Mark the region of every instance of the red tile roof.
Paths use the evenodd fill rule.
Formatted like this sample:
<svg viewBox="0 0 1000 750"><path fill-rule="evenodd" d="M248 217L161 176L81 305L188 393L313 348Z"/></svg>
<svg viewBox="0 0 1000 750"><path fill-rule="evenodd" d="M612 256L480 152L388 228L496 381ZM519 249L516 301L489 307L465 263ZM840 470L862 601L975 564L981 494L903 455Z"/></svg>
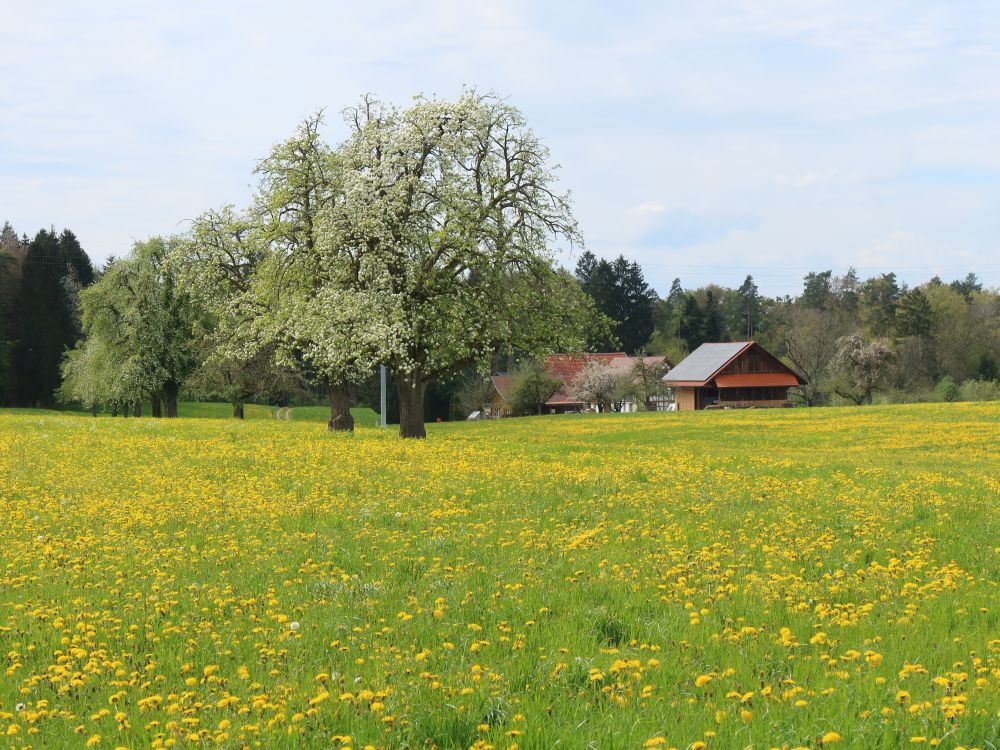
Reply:
<svg viewBox="0 0 1000 750"><path fill-rule="evenodd" d="M609 366L627 372L631 370L641 358L644 362L647 367L659 366L665 364L669 366L670 363L665 356L649 356L641 357L617 356L608 362Z"/></svg>
<svg viewBox="0 0 1000 750"><path fill-rule="evenodd" d="M584 403L570 395L569 390L573 382L589 362L596 361L608 364L614 359L627 356L622 352L608 353L560 354L549 355L543 363L546 370L551 376L561 381L562 384L545 404L552 405L584 405Z"/></svg>
<svg viewBox="0 0 1000 750"><path fill-rule="evenodd" d="M621 352L614 353L561 354L550 355L545 359L544 366L549 374L567 384L571 383L579 374L588 362L595 361L607 363L616 358L628 356Z"/></svg>

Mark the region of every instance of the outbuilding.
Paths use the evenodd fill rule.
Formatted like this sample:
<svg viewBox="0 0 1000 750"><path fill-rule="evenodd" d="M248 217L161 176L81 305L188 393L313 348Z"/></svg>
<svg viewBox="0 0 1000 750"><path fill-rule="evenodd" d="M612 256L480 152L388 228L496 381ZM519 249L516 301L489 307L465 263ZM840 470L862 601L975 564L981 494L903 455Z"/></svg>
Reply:
<svg viewBox="0 0 1000 750"><path fill-rule="evenodd" d="M801 376L754 341L741 342L704 343L665 375L661 382L673 388L678 411L718 408L779 407L789 405L787 389L807 384Z"/></svg>

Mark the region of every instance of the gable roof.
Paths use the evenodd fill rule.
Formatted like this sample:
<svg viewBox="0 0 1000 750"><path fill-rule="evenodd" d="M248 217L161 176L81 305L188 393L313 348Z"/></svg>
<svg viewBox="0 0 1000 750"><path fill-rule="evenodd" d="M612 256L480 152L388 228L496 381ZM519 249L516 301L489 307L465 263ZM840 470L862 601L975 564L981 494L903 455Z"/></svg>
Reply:
<svg viewBox="0 0 1000 750"><path fill-rule="evenodd" d="M552 376L560 380L567 385L571 384L590 361L598 361L606 364L615 359L628 356L623 352L608 353L560 354L553 354L546 357L544 363L545 370Z"/></svg>
<svg viewBox="0 0 1000 750"><path fill-rule="evenodd" d="M744 351L753 346L754 342L727 342L723 343L704 343L667 373L661 381L667 384L677 384L681 383L697 385L704 385L720 370L736 357Z"/></svg>
<svg viewBox="0 0 1000 750"><path fill-rule="evenodd" d="M578 377L588 363L595 361L607 364L617 358L626 356L624 352L612 353L556 354L547 356L543 365L549 375L559 380L561 384L550 398L546 401L547 405L555 406L580 405L584 404L570 393L570 389L574 380Z"/></svg>
<svg viewBox="0 0 1000 750"><path fill-rule="evenodd" d="M705 343L700 346L666 375L661 380L668 385L686 387L702 387L714 380L718 387L792 386L804 385L808 382L791 368L754 341L743 342ZM731 372L725 375L719 375L755 347L758 357L770 363L764 372Z"/></svg>
<svg viewBox="0 0 1000 750"><path fill-rule="evenodd" d="M516 375L507 373L490 375L490 380L497 392L504 401L511 402L516 384Z"/></svg>

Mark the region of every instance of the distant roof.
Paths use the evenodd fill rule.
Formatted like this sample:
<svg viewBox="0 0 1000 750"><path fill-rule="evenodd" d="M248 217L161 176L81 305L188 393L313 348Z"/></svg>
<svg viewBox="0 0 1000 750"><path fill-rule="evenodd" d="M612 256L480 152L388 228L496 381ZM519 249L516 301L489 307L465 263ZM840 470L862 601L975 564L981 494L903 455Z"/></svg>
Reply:
<svg viewBox="0 0 1000 750"><path fill-rule="evenodd" d="M503 373L490 376L491 382L499 395L506 401L511 402L516 383L517 377L513 374Z"/></svg>
<svg viewBox="0 0 1000 750"><path fill-rule="evenodd" d="M621 370L630 371L641 359L646 366L659 366L665 364L670 364L666 357L662 356L648 356L642 357L616 356L607 362L608 366Z"/></svg>
<svg viewBox="0 0 1000 750"><path fill-rule="evenodd" d="M624 352L612 353L556 354L547 356L544 362L544 369L553 377L558 379L561 383L558 389L545 403L550 406L583 405L581 401L569 393L573 382L588 363L596 361L606 364L617 358L626 356Z"/></svg>
<svg viewBox="0 0 1000 750"><path fill-rule="evenodd" d="M550 355L545 358L544 367L550 375L557 378L567 385L571 384L589 362L596 361L607 363L617 358L628 356L623 352L615 352L613 353L556 354Z"/></svg>
<svg viewBox="0 0 1000 750"><path fill-rule="evenodd" d="M628 372L640 358L630 357L622 352L605 353L555 354L547 356L542 364L550 376L560 381L559 387L545 403L550 406L586 405L570 393L572 384L587 364L595 361ZM517 382L517 375L512 373L502 373L489 376L495 389L504 400L511 402ZM648 356L643 358L646 364L651 366L665 364L670 365L669 360L661 356Z"/></svg>
<svg viewBox="0 0 1000 750"><path fill-rule="evenodd" d="M663 377L663 382L669 384L675 382L695 382L702 383L708 380L730 361L744 350L753 345L753 342L727 342L723 343L704 343L679 363Z"/></svg>

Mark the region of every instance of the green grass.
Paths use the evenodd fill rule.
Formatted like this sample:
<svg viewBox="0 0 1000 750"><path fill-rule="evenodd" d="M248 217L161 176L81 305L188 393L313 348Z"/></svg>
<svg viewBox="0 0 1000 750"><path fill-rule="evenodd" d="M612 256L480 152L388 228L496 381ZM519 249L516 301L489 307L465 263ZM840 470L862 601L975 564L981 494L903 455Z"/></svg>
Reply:
<svg viewBox="0 0 1000 750"><path fill-rule="evenodd" d="M233 418L231 405L227 403L209 402L181 401L178 405L178 418L191 418L228 419ZM290 406L289 419L296 421L328 422L330 413L329 406ZM256 419L274 419L278 407L267 405L247 403L244 408L244 418L249 420ZM379 417L375 411L367 407L354 407L350 410L359 427L379 426ZM70 404L61 409L61 413L91 416L89 412L78 405ZM43 413L48 410L20 409L7 409L0 413ZM142 410L142 417L151 417L151 408L149 402L144 402ZM110 410L105 407L99 411L99 416L110 416ZM124 418L119 413L118 418Z"/></svg>
<svg viewBox="0 0 1000 750"><path fill-rule="evenodd" d="M298 406L291 409L290 419L294 421L328 422L330 418L330 406ZM356 427L364 427L379 426L379 416L375 411L367 407L353 407L350 411L356 422Z"/></svg>
<svg viewBox="0 0 1000 750"><path fill-rule="evenodd" d="M769 747L992 747L1000 741L1000 404L940 404L862 408L550 417L428 425L427 441L400 441L391 430L359 429L353 436L326 432L327 413L293 410L292 419L93 419L53 412L0 413L0 549L0 627L5 665L0 677L0 733L12 747L81 747L92 737L99 747L239 747L520 748Z"/></svg>
<svg viewBox="0 0 1000 750"><path fill-rule="evenodd" d="M178 416L182 418L200 418L225 419L233 417L231 404L214 402L186 401L179 401L178 406ZM271 419L274 415L274 406L246 403L244 409L245 419ZM83 415L90 416L90 412L78 404L66 404L60 408L60 413ZM149 402L143 402L141 416L147 418L151 416L151 407ZM48 410L18 409L4 410L9 413L43 412ZM110 416L110 408L103 407L98 412L99 416ZM117 418L123 418L120 412Z"/></svg>

